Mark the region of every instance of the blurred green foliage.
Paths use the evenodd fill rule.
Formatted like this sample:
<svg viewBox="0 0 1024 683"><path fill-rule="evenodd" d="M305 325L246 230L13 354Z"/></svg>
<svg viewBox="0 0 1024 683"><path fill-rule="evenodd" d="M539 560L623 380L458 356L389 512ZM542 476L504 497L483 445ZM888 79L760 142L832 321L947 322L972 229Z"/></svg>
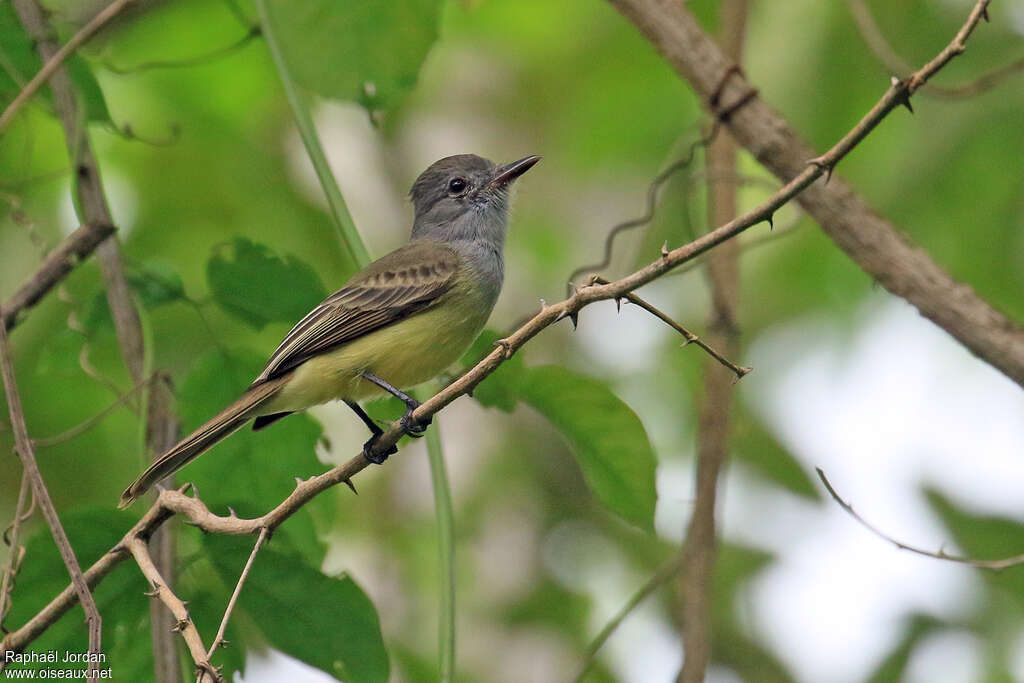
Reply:
<svg viewBox="0 0 1024 683"><path fill-rule="evenodd" d="M685 85L627 22L604 3L581 0L518 0L289 3L275 0L271 5L290 64L306 88L325 99L317 118L357 224L377 256L404 241L412 215L399 199L419 171L440 155L473 151L501 161L541 152L545 162L524 179L509 233L507 285L490 325L502 330L564 292L566 276L579 264L598 260L605 232L617 220L639 215L648 180L701 133L700 105ZM354 271L310 176L272 63L260 39L223 51L253 30L256 15L249 3L217 0L151 2L112 25L70 62L122 240L128 277L143 311L152 366L172 373L183 430L199 426L245 388L288 327ZM596 306L582 314L580 332L563 322L536 338L444 418L456 499L460 681L494 681L502 646L524 634L540 634L547 655L571 674L596 628L593 598L557 576L549 557L561 529L589 529L633 575L650 575L677 547L652 533L655 515L655 464L690 463L702 359L658 326L647 358L607 362L581 341L597 318ZM413 682L434 676L437 563L423 459L412 449L359 477L360 497L333 490L289 519L258 558L228 633L233 645L215 657L229 675L243 669L246 648L268 644L345 680L387 680L389 668ZM916 115L895 112L837 170L952 273L1016 319L1024 319L1024 177L1019 173L1024 93L1018 82L965 102L920 99ZM834 143L884 91L889 76L865 47L842 3L754 2L745 70L768 99L819 149ZM129 388L95 263L89 261L40 304L12 336L30 431L36 438L56 434L89 418ZM260 514L291 492L294 482L356 452L367 434L353 418L292 416L257 434L244 429L182 472L216 513ZM772 326L815 314L848 324L875 285L806 220L791 212L775 222L797 221L786 236L753 245L769 226L744 234L742 324L746 343ZM64 140L42 92L0 139L0 289L5 295L33 271L41 253L74 227ZM120 491L144 464L139 419L130 402L85 434L39 451L40 464L83 565L114 544L136 515L111 511ZM774 561L769 554L729 542L718 562L713 620L716 664L749 681L789 681L783 658L748 628L742 607L749 584ZM978 609L956 624L912 617L871 680L899 681L915 648L930 634L953 628L975 631L988 641L990 681L1005 674L1011 636L1023 627L1021 569L987 577ZM205 638L212 637L252 539L204 538L186 526L181 532L181 592ZM145 581L128 562L103 581L96 598L105 618L104 645L123 680L151 680ZM663 242L679 244L707 227L699 162L667 184L653 225L621 240L608 276L652 260ZM773 491L824 506L807 471L753 409L740 384L733 443L735 459ZM878 21L912 63L933 55L963 20L956 3L872 2ZM984 518L932 492L931 505L965 552L993 557L1024 546L1024 528L1015 520ZM35 522L7 627L20 625L68 582L51 541ZM1007 5L998 2L968 53L939 78L948 84L965 80L1021 50ZM40 65L7 3L0 4L0 102L7 102ZM655 288L671 314L696 325L706 316L706 289L696 273L669 276ZM0 428L0 519L10 519L19 483L9 430ZM86 638L76 609L32 646L81 649ZM635 334L628 309L597 335L610 347ZM688 5L713 31L716 2L692 0ZM499 333L486 333L465 359L466 366L490 350ZM767 195L763 184L745 184L740 199L748 207ZM673 590L651 599L671 622ZM391 418L401 410L394 402L371 406L374 417ZM754 160L742 158L741 172L764 179ZM616 680L604 659L591 679Z"/></svg>

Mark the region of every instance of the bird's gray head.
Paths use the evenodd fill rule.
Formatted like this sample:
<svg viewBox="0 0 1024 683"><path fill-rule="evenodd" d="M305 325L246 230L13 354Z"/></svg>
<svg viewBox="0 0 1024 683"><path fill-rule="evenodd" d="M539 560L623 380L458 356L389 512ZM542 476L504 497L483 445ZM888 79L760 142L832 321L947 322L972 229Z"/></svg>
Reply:
<svg viewBox="0 0 1024 683"><path fill-rule="evenodd" d="M464 154L444 158L434 163L417 178L410 193L414 206L413 239L434 239L442 241L485 241L501 248L506 230L510 188L516 179L540 160L540 156L531 156L500 166L476 155Z"/></svg>

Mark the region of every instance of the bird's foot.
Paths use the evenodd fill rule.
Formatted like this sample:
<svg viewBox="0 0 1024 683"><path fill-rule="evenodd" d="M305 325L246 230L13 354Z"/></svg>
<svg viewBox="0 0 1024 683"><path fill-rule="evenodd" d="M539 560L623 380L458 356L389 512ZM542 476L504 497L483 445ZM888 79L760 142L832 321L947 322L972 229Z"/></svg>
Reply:
<svg viewBox="0 0 1024 683"><path fill-rule="evenodd" d="M362 455L369 463L380 465L384 463L389 456L397 452L397 448L394 444L384 451L379 453L375 451L375 446L381 434L374 434L363 446Z"/></svg>
<svg viewBox="0 0 1024 683"><path fill-rule="evenodd" d="M407 410L400 420L400 424L405 434L413 438L421 438L424 434L427 428L432 422L432 417L429 417L425 420L417 420L412 417L413 412L421 405L419 401L411 400L407 405Z"/></svg>

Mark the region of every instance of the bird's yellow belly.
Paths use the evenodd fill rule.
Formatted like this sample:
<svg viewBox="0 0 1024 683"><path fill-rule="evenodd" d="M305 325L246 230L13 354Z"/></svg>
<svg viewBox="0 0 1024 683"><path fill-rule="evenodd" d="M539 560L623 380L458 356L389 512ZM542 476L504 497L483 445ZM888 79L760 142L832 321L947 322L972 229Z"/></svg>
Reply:
<svg viewBox="0 0 1024 683"><path fill-rule="evenodd" d="M296 411L337 399L360 400L382 394L383 390L360 376L360 372L368 371L399 389L407 389L431 379L439 374L460 358L483 328L490 311L490 306L472 305L468 300L452 292L448 301L439 300L436 305L425 311L347 343L305 362L296 369L292 378L260 412L266 414L285 411Z"/></svg>

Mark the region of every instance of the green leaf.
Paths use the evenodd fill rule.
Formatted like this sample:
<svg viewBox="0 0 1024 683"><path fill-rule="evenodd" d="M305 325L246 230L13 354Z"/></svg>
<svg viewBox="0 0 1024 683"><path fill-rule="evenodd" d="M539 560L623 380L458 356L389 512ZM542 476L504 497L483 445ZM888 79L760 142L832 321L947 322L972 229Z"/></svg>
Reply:
<svg viewBox="0 0 1024 683"><path fill-rule="evenodd" d="M150 261L137 266L127 266L126 271L126 279L145 308L151 310L173 302L187 300L183 280L170 264L162 261ZM91 337L102 328L113 329L113 322L105 291L99 291L93 297L84 324L86 334Z"/></svg>
<svg viewBox="0 0 1024 683"><path fill-rule="evenodd" d="M1019 555L1024 551L1024 526L1018 521L1006 518L971 514L959 508L950 500L934 489L926 489L925 492L930 505L953 535L956 544L962 548L965 555L977 559L997 559ZM1024 606L1024 566L1014 566L998 572L982 570L980 575L993 586L1002 589L1016 601L1019 607Z"/></svg>
<svg viewBox="0 0 1024 683"><path fill-rule="evenodd" d="M11 3L0 3L0 101L7 103L14 98L21 89L42 67L40 57L25 33ZM87 117L90 121L107 122L111 120L101 89L87 64L80 56L73 54L64 61L72 82L85 105ZM52 97L47 86L39 90L52 108Z"/></svg>
<svg viewBox="0 0 1024 683"><path fill-rule="evenodd" d="M270 322L295 323L326 297L327 293L320 279L309 265L291 254L282 258L273 253L268 247L241 237L235 239L231 246L229 259L217 249L207 264L207 280L214 300L224 309L257 329L261 329Z"/></svg>
<svg viewBox="0 0 1024 683"><path fill-rule="evenodd" d="M520 355L516 355L501 364L496 370L482 381L473 391L473 399L485 407L493 407L506 412L513 412L520 395L520 389L525 373L525 369ZM494 330L485 330L463 357L463 364L468 370L494 349L494 342L502 337Z"/></svg>
<svg viewBox="0 0 1024 683"><path fill-rule="evenodd" d="M153 663L149 630L149 599L143 594L150 588L130 559L106 578L93 592L103 623L103 651L107 658L101 669L111 667L116 680L148 680L152 678ZM9 629L20 627L69 584L68 573L53 540L45 526L41 526L25 545L26 552L14 592L11 610L4 624ZM61 520L81 567L85 570L116 544L137 519L137 515L106 509L89 509L61 515ZM85 653L88 648L88 636L82 608L75 606L29 646L27 652L66 651ZM54 664L37 663L12 666L11 669L52 669ZM84 664L73 667L86 669Z"/></svg>
<svg viewBox="0 0 1024 683"><path fill-rule="evenodd" d="M321 96L358 101L371 110L392 106L416 84L420 67L437 36L442 0L364 0L360 2L337 2L333 0L306 0L300 3L289 0L271 0L269 8L284 56L300 84Z"/></svg>
<svg viewBox="0 0 1024 683"><path fill-rule="evenodd" d="M257 556L237 603L261 630L271 644L282 651L349 683L385 683L389 676L389 662L375 608L361 588L348 576L331 577L308 565L292 554L265 547ZM226 585L234 585L251 551L253 540L210 536L202 539L208 556Z"/></svg>
<svg viewBox="0 0 1024 683"><path fill-rule="evenodd" d="M579 463L588 486L605 506L625 520L649 531L653 530L656 497L655 480L656 459L643 425L636 413L602 383L558 366L528 368L520 388L522 400L548 418L566 437Z"/></svg>

